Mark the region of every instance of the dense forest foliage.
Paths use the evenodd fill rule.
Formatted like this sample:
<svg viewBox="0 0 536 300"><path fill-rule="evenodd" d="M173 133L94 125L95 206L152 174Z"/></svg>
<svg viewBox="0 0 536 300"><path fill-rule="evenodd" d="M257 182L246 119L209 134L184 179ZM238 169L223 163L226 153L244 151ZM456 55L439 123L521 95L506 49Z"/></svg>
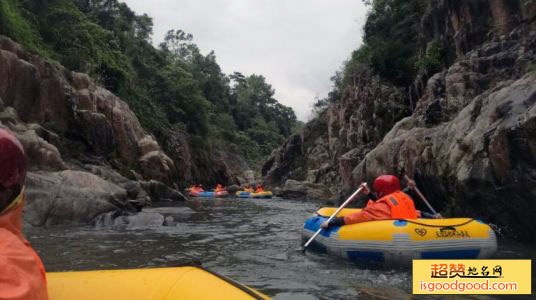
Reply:
<svg viewBox="0 0 536 300"><path fill-rule="evenodd" d="M351 57L344 64L341 71L337 72L331 79L333 83L333 88L327 98L317 100L313 107L317 111L321 111L326 108L329 103L337 102L341 97L344 89L352 85L354 76L358 76L365 69L379 76L389 84L401 87L407 87L412 83L420 69L427 69L434 72L440 67L441 51L437 42L433 42L427 45L423 56L421 42L419 25L427 3L419 0L361 0L370 8L363 31L364 35L362 46L352 52Z"/></svg>
<svg viewBox="0 0 536 300"><path fill-rule="evenodd" d="M59 62L70 70L88 73L98 82L128 102L144 127L153 133L158 139L162 139L173 130L180 130L190 137L190 144L199 149L213 149L227 146L243 154L249 162L258 163L264 158L291 133L298 122L292 109L281 104L274 98L274 91L262 75L246 75L236 72L228 76L222 72L213 51L204 56L193 41L193 36L180 30L169 30L163 43L154 48L151 38L153 22L147 14L137 15L127 5L116 0L1 0L0 5L0 34L8 36L39 55Z"/></svg>

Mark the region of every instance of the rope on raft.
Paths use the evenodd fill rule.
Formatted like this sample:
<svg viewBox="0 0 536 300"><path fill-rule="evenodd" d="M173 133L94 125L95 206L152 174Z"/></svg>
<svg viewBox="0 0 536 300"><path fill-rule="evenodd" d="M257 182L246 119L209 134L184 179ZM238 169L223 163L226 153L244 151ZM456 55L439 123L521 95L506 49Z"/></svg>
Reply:
<svg viewBox="0 0 536 300"><path fill-rule="evenodd" d="M462 226L474 221L475 221L475 219L471 219L463 223L458 224L454 225L440 225L426 224L418 222L405 219L399 219L399 221L404 221L410 223L412 223L418 225L429 227L445 228L452 227L452 228Z"/></svg>

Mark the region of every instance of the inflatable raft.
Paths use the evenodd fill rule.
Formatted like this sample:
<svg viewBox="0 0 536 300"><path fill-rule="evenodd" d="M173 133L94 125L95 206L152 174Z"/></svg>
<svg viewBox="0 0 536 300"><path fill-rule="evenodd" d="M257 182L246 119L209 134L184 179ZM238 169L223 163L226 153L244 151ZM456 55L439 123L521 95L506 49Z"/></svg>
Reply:
<svg viewBox="0 0 536 300"><path fill-rule="evenodd" d="M256 193L252 193L251 192L250 197L255 198L272 198L272 192L270 191L265 191L263 192Z"/></svg>
<svg viewBox="0 0 536 300"><path fill-rule="evenodd" d="M251 193L250 192L242 191L237 191L235 195L240 198L249 198Z"/></svg>
<svg viewBox="0 0 536 300"><path fill-rule="evenodd" d="M170 300L225 299L270 299L267 296L221 275L216 274L198 266L188 266L184 267L143 269L72 272L57 272L47 273L49 300L92 300L96 299L105 300Z"/></svg>
<svg viewBox="0 0 536 300"><path fill-rule="evenodd" d="M260 192L258 193L241 191L237 191L236 194L237 197L242 198L272 198L272 192L270 191Z"/></svg>
<svg viewBox="0 0 536 300"><path fill-rule="evenodd" d="M373 221L331 228L321 232L311 244L310 248L338 256L362 264L388 266L407 266L411 264L412 259L482 259L491 257L496 251L497 243L494 231L486 224L478 220L467 218L451 218L449 219L414 219ZM328 219L335 212L336 208L322 208L312 217L306 220L302 240L307 241L319 228L320 224ZM337 216L343 216L360 211L360 209L343 209Z"/></svg>
<svg viewBox="0 0 536 300"><path fill-rule="evenodd" d="M228 192L227 191L224 191L220 192L189 192L189 195L193 197L223 197L228 196Z"/></svg>

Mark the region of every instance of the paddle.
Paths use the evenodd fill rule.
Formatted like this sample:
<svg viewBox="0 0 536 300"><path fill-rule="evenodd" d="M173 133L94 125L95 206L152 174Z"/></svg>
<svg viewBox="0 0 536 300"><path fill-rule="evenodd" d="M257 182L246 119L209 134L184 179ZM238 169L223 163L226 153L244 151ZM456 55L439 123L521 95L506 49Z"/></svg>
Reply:
<svg viewBox="0 0 536 300"><path fill-rule="evenodd" d="M339 208L335 211L327 221L329 223L345 206L351 202L356 195L360 193L363 188L363 186L362 186L356 190ZM305 253L306 249L308 246L316 237L323 229L324 228L319 228L316 232L304 245L302 252ZM366 186L366 182L364 185Z"/></svg>
<svg viewBox="0 0 536 300"><path fill-rule="evenodd" d="M415 191L419 196L425 203L428 207L434 214L434 216L438 216L441 217L441 215L437 213L427 200L423 194L420 191L416 185L414 188ZM408 181L412 180L405 174L404 176L407 181Z"/></svg>

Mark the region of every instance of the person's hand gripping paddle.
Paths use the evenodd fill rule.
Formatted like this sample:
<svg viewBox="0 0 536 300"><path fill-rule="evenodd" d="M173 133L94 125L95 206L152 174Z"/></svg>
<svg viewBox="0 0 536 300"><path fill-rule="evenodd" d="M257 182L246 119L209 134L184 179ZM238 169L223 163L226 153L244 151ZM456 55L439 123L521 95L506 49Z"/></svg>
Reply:
<svg viewBox="0 0 536 300"><path fill-rule="evenodd" d="M366 183L365 183L357 189L339 208L335 211L327 221L328 222L332 220L340 211L352 201L354 197L358 195L363 189L365 186L366 188ZM324 228L319 228L316 232L304 245L302 251L304 254L306 250L309 245L320 233L323 229Z"/></svg>

